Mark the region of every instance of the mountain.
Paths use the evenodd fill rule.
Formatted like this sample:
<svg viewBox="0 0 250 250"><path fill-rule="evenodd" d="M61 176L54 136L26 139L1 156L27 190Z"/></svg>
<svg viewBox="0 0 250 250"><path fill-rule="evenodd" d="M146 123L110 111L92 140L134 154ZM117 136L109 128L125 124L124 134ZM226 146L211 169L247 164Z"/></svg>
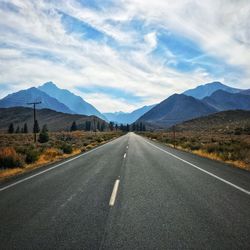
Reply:
<svg viewBox="0 0 250 250"><path fill-rule="evenodd" d="M216 109L213 108L199 100L198 100L193 97L182 94L174 94L157 105L138 119L136 122L145 122L148 126L157 127L168 127L179 122L206 115L216 112Z"/></svg>
<svg viewBox="0 0 250 250"><path fill-rule="evenodd" d="M250 95L250 89L246 89L248 90L244 90L239 93L241 94Z"/></svg>
<svg viewBox="0 0 250 250"><path fill-rule="evenodd" d="M140 117L147 112L152 109L155 105L152 105L148 106L144 106L141 108L137 109L130 113L119 112L111 113L104 113L104 116L110 121L112 121L119 124L130 124L134 122Z"/></svg>
<svg viewBox="0 0 250 250"><path fill-rule="evenodd" d="M37 109L48 108L59 112L68 113L73 113L73 111L69 109L66 105L60 102L56 99L48 95L44 92L34 87L28 89L19 91L15 93L7 95L7 96L0 100L0 108L16 107L18 106L31 107L31 105L26 104L28 103L36 101L41 101L41 104L37 105Z"/></svg>
<svg viewBox="0 0 250 250"><path fill-rule="evenodd" d="M238 128L240 128L244 129L244 128L249 131L250 127L250 111L240 110L230 110L228 111L224 111L213 114L206 116L189 120L175 126L176 130L183 131L203 131L201 132L210 131L214 131L212 130L228 132L233 131Z"/></svg>
<svg viewBox="0 0 250 250"><path fill-rule="evenodd" d="M106 122L94 116L89 116L74 114L68 114L48 109L41 109L37 111L37 117L40 127L41 128L45 123L48 127L49 131L69 131L73 121L75 121L79 129L83 129L86 121L90 121L95 122L99 121L101 124ZM33 127L33 109L24 107L15 107L11 108L0 108L0 131L6 132L10 123L13 123L15 128L18 126L23 128L24 123L27 123L29 132L31 132Z"/></svg>
<svg viewBox="0 0 250 250"><path fill-rule="evenodd" d="M90 115L94 115L102 119L105 119L105 117L92 105L85 101L80 97L65 89L61 89L56 86L53 82L48 82L38 87L41 90L52 97L56 98L59 101L63 103L68 107L75 113L77 114Z"/></svg>
<svg viewBox="0 0 250 250"><path fill-rule="evenodd" d="M206 97L202 100L205 104L209 105L214 108L218 111L233 110L239 109L246 110L250 110L250 96L248 95L243 94L239 93L232 94L222 90L219 90L215 92L211 95L212 96Z"/></svg>
<svg viewBox="0 0 250 250"><path fill-rule="evenodd" d="M208 96L209 96L218 90L222 90L226 91L230 93L237 93L243 90L239 89L238 89L230 87L219 82L211 82L213 83L209 83L202 85L201 85L193 89L188 90L182 93L188 96L191 96L198 99L202 99Z"/></svg>

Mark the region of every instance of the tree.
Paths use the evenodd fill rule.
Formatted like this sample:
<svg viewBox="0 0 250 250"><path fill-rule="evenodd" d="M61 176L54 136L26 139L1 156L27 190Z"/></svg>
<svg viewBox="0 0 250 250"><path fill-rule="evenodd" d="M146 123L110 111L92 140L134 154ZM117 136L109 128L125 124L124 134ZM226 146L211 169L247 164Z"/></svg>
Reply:
<svg viewBox="0 0 250 250"><path fill-rule="evenodd" d="M101 126L99 121L98 119L97 126L97 130L100 131L101 130Z"/></svg>
<svg viewBox="0 0 250 250"><path fill-rule="evenodd" d="M44 143L49 141L49 137L47 125L45 124L42 129L39 135L38 141L41 143Z"/></svg>
<svg viewBox="0 0 250 250"><path fill-rule="evenodd" d="M40 132L40 128L37 120L36 119L34 125L33 130L34 133L39 133Z"/></svg>
<svg viewBox="0 0 250 250"><path fill-rule="evenodd" d="M114 129L114 122L111 121L109 124L109 128L112 132Z"/></svg>
<svg viewBox="0 0 250 250"><path fill-rule="evenodd" d="M139 124L137 122L136 127L136 131L139 131Z"/></svg>
<svg viewBox="0 0 250 250"><path fill-rule="evenodd" d="M91 129L91 121L86 121L85 125L85 129L86 131L90 131Z"/></svg>
<svg viewBox="0 0 250 250"><path fill-rule="evenodd" d="M8 131L8 133L12 134L13 132L14 134L14 126L12 122L9 126Z"/></svg>
<svg viewBox="0 0 250 250"><path fill-rule="evenodd" d="M104 131L105 129L105 124L106 123L102 122L101 127L101 131Z"/></svg>
<svg viewBox="0 0 250 250"><path fill-rule="evenodd" d="M23 133L28 133L28 130L27 123L25 123L23 129Z"/></svg>
<svg viewBox="0 0 250 250"><path fill-rule="evenodd" d="M73 121L73 122L70 129L71 133L73 131L76 131L77 130L77 126L75 121Z"/></svg>
<svg viewBox="0 0 250 250"><path fill-rule="evenodd" d="M129 132L130 131L130 127L128 123L126 126L126 131Z"/></svg>
<svg viewBox="0 0 250 250"><path fill-rule="evenodd" d="M15 133L20 133L20 128L21 127L17 126Z"/></svg>
<svg viewBox="0 0 250 250"><path fill-rule="evenodd" d="M136 129L136 124L134 122L132 125L132 131L135 131Z"/></svg>

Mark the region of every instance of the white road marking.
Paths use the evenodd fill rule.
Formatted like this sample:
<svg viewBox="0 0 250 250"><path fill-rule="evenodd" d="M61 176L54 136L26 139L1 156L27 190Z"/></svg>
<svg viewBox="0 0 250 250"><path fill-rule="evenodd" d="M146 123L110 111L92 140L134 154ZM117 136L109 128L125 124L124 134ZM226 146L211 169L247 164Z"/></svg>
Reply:
<svg viewBox="0 0 250 250"><path fill-rule="evenodd" d="M126 157L126 152L124 155L124 160Z"/></svg>
<svg viewBox="0 0 250 250"><path fill-rule="evenodd" d="M119 185L120 181L121 180L117 179L114 185L110 200L109 205L109 206L113 206L115 202L116 198Z"/></svg>
<svg viewBox="0 0 250 250"><path fill-rule="evenodd" d="M12 187L24 182L42 174L43 174L52 170L59 167L60 166L72 161L81 157L97 150L109 144L109 142L108 143L102 145L89 151L77 156L63 162L56 165L45 170L30 176L20 180L8 185L1 188L0 187L0 192L1 192ZM120 137L116 139L115 140L116 140L122 138ZM113 140L112 140L111 142L115 141Z"/></svg>
<svg viewBox="0 0 250 250"><path fill-rule="evenodd" d="M199 167L194 164L191 163L171 153L145 140L145 142L156 148L165 153L172 156L173 157L193 167L213 177L231 186L244 193L248 195L250 195L250 191L247 190L232 183L214 174Z"/></svg>

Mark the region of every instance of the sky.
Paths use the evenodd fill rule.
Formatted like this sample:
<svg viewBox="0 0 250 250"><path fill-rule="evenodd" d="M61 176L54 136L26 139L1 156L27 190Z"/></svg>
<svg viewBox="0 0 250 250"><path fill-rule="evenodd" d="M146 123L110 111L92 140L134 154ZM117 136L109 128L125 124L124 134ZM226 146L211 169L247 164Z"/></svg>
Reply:
<svg viewBox="0 0 250 250"><path fill-rule="evenodd" d="M102 112L131 111L144 105L156 104L174 93L179 93L202 84L214 81L218 81L237 88L250 88L250 0L151 0L35 0L0 0L0 98L10 93L34 86L38 86L45 82L52 81L59 87L68 89L84 98Z"/></svg>

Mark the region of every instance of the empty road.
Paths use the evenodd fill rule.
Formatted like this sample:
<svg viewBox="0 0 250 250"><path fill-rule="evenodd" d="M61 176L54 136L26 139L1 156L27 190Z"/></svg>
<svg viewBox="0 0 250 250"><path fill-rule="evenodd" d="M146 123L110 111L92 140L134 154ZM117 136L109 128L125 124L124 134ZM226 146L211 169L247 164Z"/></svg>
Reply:
<svg viewBox="0 0 250 250"><path fill-rule="evenodd" d="M233 167L188 153L175 150L143 138L133 133L128 134L86 153L72 159L33 171L1 185L0 190L0 249L250 249L250 173Z"/></svg>

